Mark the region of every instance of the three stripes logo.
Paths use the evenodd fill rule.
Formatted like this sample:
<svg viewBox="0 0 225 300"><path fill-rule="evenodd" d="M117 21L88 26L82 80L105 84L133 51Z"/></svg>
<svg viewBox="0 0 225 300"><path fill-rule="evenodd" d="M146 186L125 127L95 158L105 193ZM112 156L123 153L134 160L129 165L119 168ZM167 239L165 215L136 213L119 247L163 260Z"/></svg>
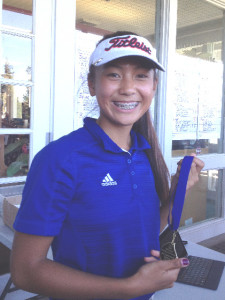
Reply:
<svg viewBox="0 0 225 300"><path fill-rule="evenodd" d="M104 186L108 186L117 185L117 182L113 180L114 179L110 176L109 172L104 178L102 181L101 185Z"/></svg>

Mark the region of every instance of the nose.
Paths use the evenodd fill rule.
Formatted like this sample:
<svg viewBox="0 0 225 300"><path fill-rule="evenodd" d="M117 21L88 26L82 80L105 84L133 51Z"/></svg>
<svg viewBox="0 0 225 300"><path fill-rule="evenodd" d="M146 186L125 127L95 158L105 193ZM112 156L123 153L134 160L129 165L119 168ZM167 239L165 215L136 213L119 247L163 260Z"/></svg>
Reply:
<svg viewBox="0 0 225 300"><path fill-rule="evenodd" d="M125 95L129 96L134 94L135 92L135 84L132 78L128 77L125 76L121 81L120 84L120 93L121 95Z"/></svg>

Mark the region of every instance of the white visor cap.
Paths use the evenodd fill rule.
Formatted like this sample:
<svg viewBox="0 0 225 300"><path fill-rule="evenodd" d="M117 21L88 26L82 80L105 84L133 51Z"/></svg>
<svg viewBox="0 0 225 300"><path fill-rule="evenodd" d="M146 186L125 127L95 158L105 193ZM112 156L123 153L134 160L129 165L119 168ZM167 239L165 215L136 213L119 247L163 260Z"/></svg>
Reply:
<svg viewBox="0 0 225 300"><path fill-rule="evenodd" d="M134 35L124 35L122 36L112 37L103 41L96 47L91 56L89 62L89 68L91 65L98 66L105 64L111 61L122 57L131 56L137 56L145 58L152 62L154 67L160 70L165 71L164 67L158 62L156 55L156 51L148 40L142 37Z"/></svg>

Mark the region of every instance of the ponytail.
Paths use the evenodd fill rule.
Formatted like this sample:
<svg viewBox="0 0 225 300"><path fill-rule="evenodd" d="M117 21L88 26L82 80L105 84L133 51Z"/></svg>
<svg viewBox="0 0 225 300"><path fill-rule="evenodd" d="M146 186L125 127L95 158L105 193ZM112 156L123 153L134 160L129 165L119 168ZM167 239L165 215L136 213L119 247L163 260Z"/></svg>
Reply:
<svg viewBox="0 0 225 300"><path fill-rule="evenodd" d="M145 151L150 163L153 173L155 181L155 186L156 190L161 202L161 205L166 205L169 195L169 183L170 175L159 146L158 140L155 132L149 111L147 111L133 126L134 131L139 133L144 136L149 143L151 147L150 149L146 149Z"/></svg>

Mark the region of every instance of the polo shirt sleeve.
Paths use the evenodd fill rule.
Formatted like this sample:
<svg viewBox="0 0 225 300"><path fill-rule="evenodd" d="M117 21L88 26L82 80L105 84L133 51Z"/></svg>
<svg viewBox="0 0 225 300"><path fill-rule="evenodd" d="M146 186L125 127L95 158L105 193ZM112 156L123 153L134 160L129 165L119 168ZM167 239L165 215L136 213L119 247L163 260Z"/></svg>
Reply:
<svg viewBox="0 0 225 300"><path fill-rule="evenodd" d="M21 206L18 212L14 225L14 229L18 231L30 234L48 236L54 236L58 234L69 208L70 204L75 192L76 184L76 168L72 167L73 164L71 156L63 150L63 146L57 145L57 142L53 142L47 146L37 154L33 161L29 171L23 193Z"/></svg>

